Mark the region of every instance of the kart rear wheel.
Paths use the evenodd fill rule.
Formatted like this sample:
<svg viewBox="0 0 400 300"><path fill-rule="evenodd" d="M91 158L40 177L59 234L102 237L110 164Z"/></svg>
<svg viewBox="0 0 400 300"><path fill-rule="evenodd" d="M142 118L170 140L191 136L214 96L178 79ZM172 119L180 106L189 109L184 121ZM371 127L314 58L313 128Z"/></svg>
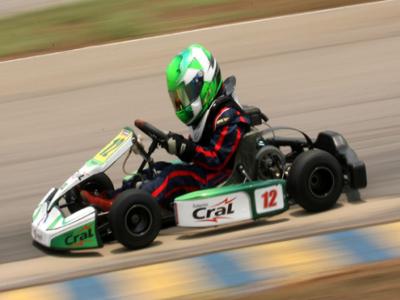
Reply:
<svg viewBox="0 0 400 300"><path fill-rule="evenodd" d="M132 189L123 192L116 198L112 205L109 215L109 220L112 231L116 239L128 249L138 249L148 246L157 236L161 227L161 215L159 206L152 197L152 196L144 191Z"/></svg>
<svg viewBox="0 0 400 300"><path fill-rule="evenodd" d="M312 212L319 212L327 210L335 205L343 189L343 176L340 164L334 156L327 152L322 150L314 149L302 153L296 158L290 170L287 181L287 189L290 197L297 203L306 210Z"/></svg>
<svg viewBox="0 0 400 300"><path fill-rule="evenodd" d="M106 191L113 191L114 189L113 183L107 175L103 173L99 173L87 179L77 186L66 193L65 198L69 210L71 214L89 205L85 203L80 194L80 190L85 190L91 193L95 194L99 194Z"/></svg>

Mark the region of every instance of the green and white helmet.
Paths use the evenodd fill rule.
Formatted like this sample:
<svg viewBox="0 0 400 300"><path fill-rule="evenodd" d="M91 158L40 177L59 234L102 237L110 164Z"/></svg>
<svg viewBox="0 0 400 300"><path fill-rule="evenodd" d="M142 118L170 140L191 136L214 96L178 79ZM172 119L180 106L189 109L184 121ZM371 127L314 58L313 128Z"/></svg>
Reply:
<svg viewBox="0 0 400 300"><path fill-rule="evenodd" d="M190 46L173 58L167 68L166 72L168 91L178 118L187 125L195 125L207 110L215 99L218 92L222 85L221 73L218 64L209 51L200 45L196 44Z"/></svg>

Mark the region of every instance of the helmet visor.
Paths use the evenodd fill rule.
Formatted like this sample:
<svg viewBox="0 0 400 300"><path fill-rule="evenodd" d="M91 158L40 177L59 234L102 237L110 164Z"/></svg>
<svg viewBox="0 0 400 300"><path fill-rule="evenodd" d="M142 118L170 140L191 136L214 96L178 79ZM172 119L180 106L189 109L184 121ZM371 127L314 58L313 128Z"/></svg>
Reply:
<svg viewBox="0 0 400 300"><path fill-rule="evenodd" d="M197 75L190 83L186 84L183 82L177 87L175 91L168 91L173 105L176 111L182 110L199 98L203 84L203 77Z"/></svg>

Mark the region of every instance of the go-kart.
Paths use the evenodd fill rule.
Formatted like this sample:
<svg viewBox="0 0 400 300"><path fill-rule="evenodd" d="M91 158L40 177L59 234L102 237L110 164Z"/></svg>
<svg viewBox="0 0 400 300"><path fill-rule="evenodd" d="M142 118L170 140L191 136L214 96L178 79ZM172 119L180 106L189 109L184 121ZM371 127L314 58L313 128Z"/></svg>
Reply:
<svg viewBox="0 0 400 300"><path fill-rule="evenodd" d="M251 130L244 135L235 155L232 175L227 181L217 187L193 192L177 197L174 201L172 210L177 226L190 227L203 227L220 225L270 216L282 213L292 204L297 204L311 212L319 212L327 210L335 205L344 188L355 189L366 187L367 181L365 164L360 160L341 134L331 131L320 132L314 141L306 134L296 129L284 127L269 127L267 117L256 107L246 106L242 108L251 121ZM165 142L167 134L146 122L137 119L134 124L152 140L147 150L132 128L126 127L108 144L98 153L88 161L59 188L52 188L43 198L33 213L32 236L35 242L53 249L83 249L101 247L104 240L109 240L111 236L128 248L135 249L146 247L156 238L162 225L161 209L151 196L138 188L128 189L120 193L114 201L109 212L100 209L88 203L81 195L81 191L85 190L95 194L100 194L114 189L113 183L105 173L119 158L128 153L123 166L131 153L140 155L144 158L136 172L131 175L130 180L139 188L141 182L154 178L158 174L151 156L156 149ZM283 130L297 132L300 137L284 137L277 134Z"/></svg>

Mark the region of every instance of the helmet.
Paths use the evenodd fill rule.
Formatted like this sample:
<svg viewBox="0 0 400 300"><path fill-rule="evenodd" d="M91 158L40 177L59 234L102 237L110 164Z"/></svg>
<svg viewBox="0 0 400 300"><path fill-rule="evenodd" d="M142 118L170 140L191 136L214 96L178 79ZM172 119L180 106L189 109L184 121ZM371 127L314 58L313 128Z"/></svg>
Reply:
<svg viewBox="0 0 400 300"><path fill-rule="evenodd" d="M170 97L177 116L181 121L187 125L195 125L201 118L213 102L218 92L222 85L221 73L218 64L209 51L200 45L194 44L185 49L171 60L166 71L167 84Z"/></svg>

